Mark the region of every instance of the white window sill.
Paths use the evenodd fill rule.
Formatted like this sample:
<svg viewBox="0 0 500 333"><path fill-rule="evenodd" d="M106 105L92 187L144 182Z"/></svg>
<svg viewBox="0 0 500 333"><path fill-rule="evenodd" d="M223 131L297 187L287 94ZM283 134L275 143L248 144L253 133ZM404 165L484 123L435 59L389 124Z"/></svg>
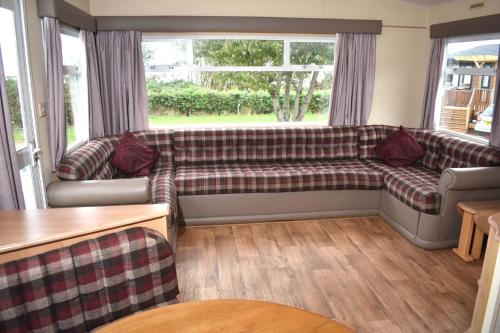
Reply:
<svg viewBox="0 0 500 333"><path fill-rule="evenodd" d="M326 127L329 125L324 122L274 122L272 123L217 123L195 124L183 124L161 125L149 125L149 129L187 129L228 128L256 128L263 127L261 128L278 127L291 127L289 128L298 127Z"/></svg>
<svg viewBox="0 0 500 333"><path fill-rule="evenodd" d="M89 141L87 140L82 140L84 141L79 141L74 143L71 145L67 147L66 154L67 155L71 154L73 152L83 146Z"/></svg>
<svg viewBox="0 0 500 333"><path fill-rule="evenodd" d="M438 131L453 136L471 141L477 143L487 145L489 145L489 141L488 139L463 133L456 132L442 128L438 128Z"/></svg>

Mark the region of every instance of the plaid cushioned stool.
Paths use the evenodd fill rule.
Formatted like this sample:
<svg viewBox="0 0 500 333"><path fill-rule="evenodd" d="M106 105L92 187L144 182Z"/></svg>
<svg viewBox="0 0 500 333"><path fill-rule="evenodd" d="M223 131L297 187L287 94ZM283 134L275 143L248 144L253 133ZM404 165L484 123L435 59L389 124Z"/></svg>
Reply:
<svg viewBox="0 0 500 333"><path fill-rule="evenodd" d="M178 291L173 251L163 236L157 232L147 228L132 228L41 254L0 265L0 332L29 332L33 331L54 332L85 332L135 312L175 299Z"/></svg>

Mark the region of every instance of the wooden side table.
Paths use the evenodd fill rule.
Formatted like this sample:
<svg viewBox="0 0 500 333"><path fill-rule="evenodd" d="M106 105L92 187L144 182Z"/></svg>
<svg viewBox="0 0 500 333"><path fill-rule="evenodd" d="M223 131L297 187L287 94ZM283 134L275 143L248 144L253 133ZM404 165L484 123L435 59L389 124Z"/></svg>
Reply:
<svg viewBox="0 0 500 333"><path fill-rule="evenodd" d="M457 208L463 215L460 237L458 247L453 249L454 253L467 262L471 262L476 259L480 258L481 251L484 235L488 231L489 227L487 221L488 217L496 213L500 212L500 201L470 201L466 202L460 202L457 204Z"/></svg>
<svg viewBox="0 0 500 333"><path fill-rule="evenodd" d="M63 208L17 211L0 211L0 263L11 261L45 252L106 234L134 227L146 227L158 231L172 244L173 240L168 239L167 226L169 215L169 204L152 204L147 205L112 206L92 207Z"/></svg>
<svg viewBox="0 0 500 333"><path fill-rule="evenodd" d="M104 333L140 332L157 333L169 332L186 333L222 332L229 333L246 332L293 333L318 333L322 332L339 333L355 333L351 329L323 316L293 307L261 301L235 300L214 300L190 302L160 307L130 316L105 326L95 332Z"/></svg>

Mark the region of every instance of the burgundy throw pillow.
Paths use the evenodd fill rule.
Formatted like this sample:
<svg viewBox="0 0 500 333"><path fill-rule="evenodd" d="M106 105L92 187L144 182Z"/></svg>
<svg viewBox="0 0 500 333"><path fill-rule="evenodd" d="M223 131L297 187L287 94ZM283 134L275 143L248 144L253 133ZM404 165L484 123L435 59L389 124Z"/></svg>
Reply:
<svg viewBox="0 0 500 333"><path fill-rule="evenodd" d="M116 149L115 154L112 160L112 164L124 173L129 177L140 177L149 175L152 167L156 164L160 154L155 150L151 148L144 143L137 140L132 132L127 131L121 139L119 144Z"/></svg>
<svg viewBox="0 0 500 333"><path fill-rule="evenodd" d="M399 130L391 134L384 140L375 146L375 152L378 157L387 164L394 167L399 167L412 165L415 162L423 157L425 153L424 149L423 149L407 131L402 125Z"/></svg>

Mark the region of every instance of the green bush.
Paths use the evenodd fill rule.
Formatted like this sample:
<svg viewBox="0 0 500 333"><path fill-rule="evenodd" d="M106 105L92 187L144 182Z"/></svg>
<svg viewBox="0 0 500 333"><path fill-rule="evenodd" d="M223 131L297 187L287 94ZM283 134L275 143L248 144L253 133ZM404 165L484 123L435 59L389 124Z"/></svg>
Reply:
<svg viewBox="0 0 500 333"><path fill-rule="evenodd" d="M178 81L171 83L161 83L151 80L148 84L148 92L150 113L157 115L178 114L188 116L196 114L236 114L240 113L253 114L269 114L274 112L271 95L266 91L255 91L233 90L221 91L200 87L188 82ZM319 90L314 92L309 108L308 112L313 113L321 113L328 108L330 91L326 90ZM291 94L290 98L292 108L295 98L295 94ZM283 105L283 93L280 98ZM304 94L301 98L306 98Z"/></svg>

